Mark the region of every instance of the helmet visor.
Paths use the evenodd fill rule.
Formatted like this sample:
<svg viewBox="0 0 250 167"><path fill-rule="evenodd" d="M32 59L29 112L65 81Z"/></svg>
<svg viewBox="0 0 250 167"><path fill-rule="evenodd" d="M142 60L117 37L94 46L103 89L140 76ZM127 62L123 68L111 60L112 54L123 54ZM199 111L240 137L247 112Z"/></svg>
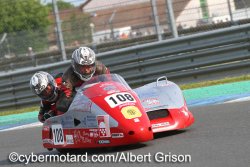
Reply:
<svg viewBox="0 0 250 167"><path fill-rule="evenodd" d="M93 74L95 71L95 63L90 65L82 65L75 63L75 67L76 73L77 71L80 75L87 76Z"/></svg>
<svg viewBox="0 0 250 167"><path fill-rule="evenodd" d="M50 85L49 85L39 94L38 95L39 97L45 100L47 100L51 98L53 96L54 92L54 88Z"/></svg>

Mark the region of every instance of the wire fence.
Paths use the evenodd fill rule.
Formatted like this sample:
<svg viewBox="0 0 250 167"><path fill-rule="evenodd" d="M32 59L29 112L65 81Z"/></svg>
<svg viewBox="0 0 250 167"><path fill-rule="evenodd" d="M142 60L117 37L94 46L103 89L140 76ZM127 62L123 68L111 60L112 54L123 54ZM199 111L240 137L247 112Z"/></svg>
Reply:
<svg viewBox="0 0 250 167"><path fill-rule="evenodd" d="M173 37L171 30L171 22L169 18L169 12L167 8L167 0L155 0L157 12L153 13L153 0L140 0L136 1L128 0L95 0L89 1L77 0L67 1L75 5L65 9L59 9L59 13L63 38L66 49L71 49L83 45L91 46L98 52L103 52L115 49L160 40L156 37L161 34L163 41ZM242 24L250 22L250 4L249 0L223 0L219 1L215 0L172 0L175 23L179 36L187 35ZM31 56L46 51L50 55L48 51L56 51L60 49L60 43L56 26L55 14L53 11L53 5L49 6L43 3L46 0L42 0L40 6L26 8L23 9L33 13L47 6L48 12L46 17L49 23L45 26L38 27L27 24L22 24L23 26L16 31L12 31L4 24L0 24L0 58L1 62L12 59L16 61L19 57ZM28 6L30 0L0 0L7 2L0 5L2 9L15 3L23 3ZM12 20L12 16L0 17L0 22L4 22L8 19ZM156 31L157 26L156 18L159 22L159 31ZM20 24L27 21L28 20L19 20Z"/></svg>

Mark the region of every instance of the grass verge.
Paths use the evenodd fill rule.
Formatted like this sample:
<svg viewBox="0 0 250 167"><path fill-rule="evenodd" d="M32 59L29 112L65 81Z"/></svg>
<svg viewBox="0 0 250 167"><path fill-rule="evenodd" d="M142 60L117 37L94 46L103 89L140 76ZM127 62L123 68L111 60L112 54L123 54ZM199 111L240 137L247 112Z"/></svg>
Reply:
<svg viewBox="0 0 250 167"><path fill-rule="evenodd" d="M229 78L229 77L222 79L210 81L195 83L180 85L180 87L182 90L189 89L204 87L216 85L230 83L244 81L250 80L250 75L242 75L244 76L234 77Z"/></svg>
<svg viewBox="0 0 250 167"><path fill-rule="evenodd" d="M4 111L0 112L0 116L2 116L14 114L27 113L25 112L39 111L39 107L41 106L33 106L31 107L27 107L19 109L15 109L7 111Z"/></svg>

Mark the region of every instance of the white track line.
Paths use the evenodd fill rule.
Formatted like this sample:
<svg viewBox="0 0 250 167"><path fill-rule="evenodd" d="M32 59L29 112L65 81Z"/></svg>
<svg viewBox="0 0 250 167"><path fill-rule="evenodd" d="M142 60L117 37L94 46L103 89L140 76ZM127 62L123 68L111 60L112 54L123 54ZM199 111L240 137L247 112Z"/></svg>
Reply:
<svg viewBox="0 0 250 167"><path fill-rule="evenodd" d="M0 132L2 132L16 130L29 128L42 126L43 124L39 122L35 122L37 123L33 123L19 126L6 129L4 129L0 130ZM245 97L241 98L228 101L224 102L225 103L233 103L237 102L250 101L250 95L249 97Z"/></svg>
<svg viewBox="0 0 250 167"><path fill-rule="evenodd" d="M39 122L35 122L37 123L33 123L19 126L6 129L4 129L0 130L0 132L8 131L15 130L24 129L29 128L42 126L43 124Z"/></svg>
<svg viewBox="0 0 250 167"><path fill-rule="evenodd" d="M239 102L250 101L250 97L244 97L242 98L236 99L224 102L225 103L230 103Z"/></svg>

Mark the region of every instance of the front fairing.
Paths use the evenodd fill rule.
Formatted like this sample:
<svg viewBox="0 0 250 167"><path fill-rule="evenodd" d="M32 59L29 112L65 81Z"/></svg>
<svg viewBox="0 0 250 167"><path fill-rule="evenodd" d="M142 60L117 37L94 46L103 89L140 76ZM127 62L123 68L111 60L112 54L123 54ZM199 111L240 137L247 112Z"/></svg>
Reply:
<svg viewBox="0 0 250 167"><path fill-rule="evenodd" d="M132 90L128 84L126 82L120 75L116 74L102 74L104 75L99 75L94 77L90 80L86 82L83 83L80 87L76 88L77 92L83 92L84 94L89 91L90 88L91 92L92 93L87 93L88 98L92 98L97 96L101 96L114 93L121 92L130 91ZM93 89L92 87L96 85L99 84L98 89Z"/></svg>
<svg viewBox="0 0 250 167"><path fill-rule="evenodd" d="M76 111L82 115L90 114L95 115L109 115L110 119L110 127L118 127L123 130L130 129L130 130L134 129L135 123L139 127L138 125L150 127L150 123L144 109L141 104L139 99L136 94L128 85L122 77L116 74L112 74L108 75L101 75L96 77L92 80L85 83L77 89L77 94L69 109L70 112L76 114ZM126 113L126 109L133 111L135 113L131 114ZM77 116L83 117L78 114Z"/></svg>
<svg viewBox="0 0 250 167"><path fill-rule="evenodd" d="M64 144L52 145L48 144L44 145L45 147L62 148L73 148L114 146L147 141L153 139L150 122L143 107L142 106L137 95L127 84L122 77L116 74L109 75L103 75L95 77L91 80L83 84L81 87L77 88L77 93L68 111L64 115L53 117L47 120L44 127L49 127L56 126L53 128L61 127L65 136ZM51 139L50 132L43 131L43 139ZM67 144L67 135L70 139L72 138L74 144ZM106 143L99 143L101 142L108 142Z"/></svg>

